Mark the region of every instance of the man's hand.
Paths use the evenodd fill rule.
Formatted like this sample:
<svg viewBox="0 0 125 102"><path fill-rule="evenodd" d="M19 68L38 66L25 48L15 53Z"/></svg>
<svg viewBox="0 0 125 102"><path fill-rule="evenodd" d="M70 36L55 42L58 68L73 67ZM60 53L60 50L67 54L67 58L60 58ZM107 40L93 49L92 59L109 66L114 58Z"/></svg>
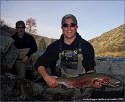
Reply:
<svg viewBox="0 0 125 102"><path fill-rule="evenodd" d="M45 78L44 76L44 79L48 85L48 86L53 87L59 86L58 85L58 81L55 79L58 77L54 76L49 76L48 74Z"/></svg>
<svg viewBox="0 0 125 102"><path fill-rule="evenodd" d="M23 63L26 63L28 59L28 56L25 56L22 60Z"/></svg>
<svg viewBox="0 0 125 102"><path fill-rule="evenodd" d="M58 81L56 80L57 76L50 76L46 71L45 67L43 66L39 66L37 70L38 70L38 72L43 78L48 85L50 87L54 87L58 86Z"/></svg>

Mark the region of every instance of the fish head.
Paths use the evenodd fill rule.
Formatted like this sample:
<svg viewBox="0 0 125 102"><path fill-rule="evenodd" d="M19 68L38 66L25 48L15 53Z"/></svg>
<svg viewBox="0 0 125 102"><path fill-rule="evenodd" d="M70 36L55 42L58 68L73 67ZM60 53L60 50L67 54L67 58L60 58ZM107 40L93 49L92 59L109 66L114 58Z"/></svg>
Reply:
<svg viewBox="0 0 125 102"><path fill-rule="evenodd" d="M96 79L96 81L100 83L102 85L110 87L116 87L120 86L121 82L118 80L112 77L106 76L101 76L101 77Z"/></svg>

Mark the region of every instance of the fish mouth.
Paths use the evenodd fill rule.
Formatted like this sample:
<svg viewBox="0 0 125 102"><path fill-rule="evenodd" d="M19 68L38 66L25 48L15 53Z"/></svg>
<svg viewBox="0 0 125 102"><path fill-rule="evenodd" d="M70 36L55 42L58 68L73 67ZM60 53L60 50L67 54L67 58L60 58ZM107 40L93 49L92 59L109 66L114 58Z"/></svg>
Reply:
<svg viewBox="0 0 125 102"><path fill-rule="evenodd" d="M114 82L110 82L104 83L99 81L97 82L101 82L99 83L105 86L112 87L116 88L114 87L119 87L121 84L121 82L119 81Z"/></svg>
<svg viewBox="0 0 125 102"><path fill-rule="evenodd" d="M113 87L117 87L121 85L121 83L122 82L118 81L113 83L109 86Z"/></svg>
<svg viewBox="0 0 125 102"><path fill-rule="evenodd" d="M119 81L115 82L111 83L111 82L103 84L103 85L111 87L115 87L113 88L118 87L122 84L120 83L122 82Z"/></svg>

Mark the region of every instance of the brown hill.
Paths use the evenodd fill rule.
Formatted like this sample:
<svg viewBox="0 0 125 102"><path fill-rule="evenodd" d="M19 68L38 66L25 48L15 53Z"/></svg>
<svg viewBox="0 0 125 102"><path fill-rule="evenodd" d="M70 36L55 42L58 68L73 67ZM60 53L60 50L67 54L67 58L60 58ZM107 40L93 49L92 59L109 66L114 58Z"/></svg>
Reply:
<svg viewBox="0 0 125 102"><path fill-rule="evenodd" d="M32 35L35 39L39 50L40 50L44 51L47 47L47 46L56 40L57 39L54 39L42 36L32 34Z"/></svg>
<svg viewBox="0 0 125 102"><path fill-rule="evenodd" d="M116 28L104 33L100 36L91 40L88 41L93 45L93 46L95 50L95 55L98 56L114 56L125 57L125 24L122 25Z"/></svg>

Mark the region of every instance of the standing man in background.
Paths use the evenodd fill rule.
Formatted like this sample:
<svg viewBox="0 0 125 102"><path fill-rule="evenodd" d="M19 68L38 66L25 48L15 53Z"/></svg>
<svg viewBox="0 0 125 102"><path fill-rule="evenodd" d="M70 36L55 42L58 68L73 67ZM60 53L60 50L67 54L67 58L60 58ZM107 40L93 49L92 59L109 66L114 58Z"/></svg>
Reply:
<svg viewBox="0 0 125 102"><path fill-rule="evenodd" d="M14 45L15 45L18 50L19 48L19 55L16 61L15 66L17 74L18 75L23 78L25 78L26 71L26 67L25 69L27 63L29 60L30 58L32 61L32 58L37 58L33 56L37 56L36 55L36 54L34 55L34 54L37 50L37 46L34 38L30 35L25 32L25 25L24 21L17 21L16 24L16 28L17 32L13 35L12 36L13 39L15 40Z"/></svg>

